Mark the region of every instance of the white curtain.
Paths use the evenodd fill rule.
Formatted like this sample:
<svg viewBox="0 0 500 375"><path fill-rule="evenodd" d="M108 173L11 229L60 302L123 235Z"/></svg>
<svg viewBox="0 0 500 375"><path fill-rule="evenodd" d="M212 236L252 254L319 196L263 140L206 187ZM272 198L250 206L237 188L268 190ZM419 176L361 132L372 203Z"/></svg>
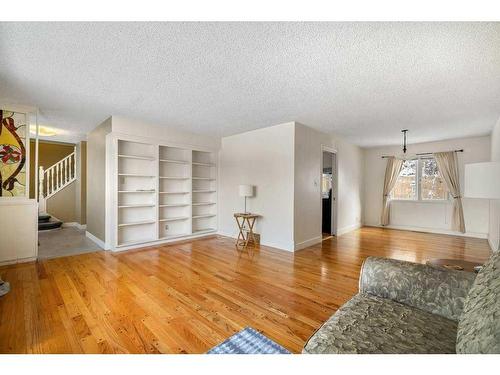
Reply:
<svg viewBox="0 0 500 375"><path fill-rule="evenodd" d="M465 226L461 194L460 191L460 187L458 165L458 160L456 152L443 152L439 153L434 153L435 161L436 159L438 169L447 186L449 191L453 198L452 229L453 230L465 233Z"/></svg>
<svg viewBox="0 0 500 375"><path fill-rule="evenodd" d="M395 185L403 164L403 160L397 159L394 157L388 157L387 160L387 164L385 174L383 190L383 202L381 218L381 225L385 226L389 224L390 220L390 215L389 196Z"/></svg>

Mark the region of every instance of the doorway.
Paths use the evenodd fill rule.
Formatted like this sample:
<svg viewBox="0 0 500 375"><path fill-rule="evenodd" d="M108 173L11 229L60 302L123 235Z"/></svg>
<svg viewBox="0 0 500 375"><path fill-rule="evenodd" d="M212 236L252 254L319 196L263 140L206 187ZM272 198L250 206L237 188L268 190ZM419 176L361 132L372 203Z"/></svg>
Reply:
<svg viewBox="0 0 500 375"><path fill-rule="evenodd" d="M322 238L324 240L336 235L337 221L336 213L337 191L337 169L336 156L335 152L323 149L322 152L321 179L321 191L322 213L322 218L321 222L322 226Z"/></svg>

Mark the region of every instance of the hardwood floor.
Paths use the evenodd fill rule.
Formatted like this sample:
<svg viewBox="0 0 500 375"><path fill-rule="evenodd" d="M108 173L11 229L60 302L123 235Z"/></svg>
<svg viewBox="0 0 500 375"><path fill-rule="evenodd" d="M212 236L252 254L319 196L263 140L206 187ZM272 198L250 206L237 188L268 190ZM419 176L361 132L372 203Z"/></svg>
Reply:
<svg viewBox="0 0 500 375"><path fill-rule="evenodd" d="M367 227L321 243L293 254L265 247L246 253L236 252L233 239L221 237L120 253L98 252L0 268L2 278L11 283L12 291L0 299L0 353L202 353L246 326L255 328L293 352L300 352L307 338L341 305L357 292L360 266L366 257L374 255L419 262L432 258L452 258L483 262L491 253L486 240L374 228Z"/></svg>

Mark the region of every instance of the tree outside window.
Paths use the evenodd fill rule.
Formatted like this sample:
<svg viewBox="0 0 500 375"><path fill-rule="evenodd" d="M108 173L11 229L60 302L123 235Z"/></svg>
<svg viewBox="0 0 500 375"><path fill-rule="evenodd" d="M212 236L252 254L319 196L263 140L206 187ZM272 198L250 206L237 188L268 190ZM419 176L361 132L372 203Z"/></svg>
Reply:
<svg viewBox="0 0 500 375"><path fill-rule="evenodd" d="M429 158L427 159L421 159L419 164L420 164L421 171L420 169L421 200L442 200L447 199L447 189L446 185L441 177L438 169L436 160L433 158Z"/></svg>
<svg viewBox="0 0 500 375"><path fill-rule="evenodd" d="M416 176L417 174L417 160L404 160L402 168L395 186L391 193L391 199L408 200L415 200L417 196Z"/></svg>

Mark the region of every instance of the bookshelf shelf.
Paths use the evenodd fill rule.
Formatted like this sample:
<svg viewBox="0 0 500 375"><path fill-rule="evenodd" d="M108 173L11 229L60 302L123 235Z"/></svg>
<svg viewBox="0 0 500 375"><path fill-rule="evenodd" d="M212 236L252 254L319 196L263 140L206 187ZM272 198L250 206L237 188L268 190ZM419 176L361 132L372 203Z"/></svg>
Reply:
<svg viewBox="0 0 500 375"><path fill-rule="evenodd" d="M119 205L118 207L119 209L132 208L138 208L151 207L155 207L155 204L130 204L128 205Z"/></svg>
<svg viewBox="0 0 500 375"><path fill-rule="evenodd" d="M153 161L156 159L153 157L144 156L130 155L125 155L122 154L118 155L118 158L130 159L145 160L149 161Z"/></svg>
<svg viewBox="0 0 500 375"><path fill-rule="evenodd" d="M194 219L207 218L217 216L214 214L206 214L204 215L198 215L191 217Z"/></svg>
<svg viewBox="0 0 500 375"><path fill-rule="evenodd" d="M126 194L133 193L155 193L155 191L153 190L121 190L117 192L120 193L128 193Z"/></svg>
<svg viewBox="0 0 500 375"><path fill-rule="evenodd" d="M163 163L181 164L189 164L189 161L180 160L164 159L160 159L159 161Z"/></svg>
<svg viewBox="0 0 500 375"><path fill-rule="evenodd" d="M192 164L196 166L214 167L215 165L216 164L207 163L193 162Z"/></svg>
<svg viewBox="0 0 500 375"><path fill-rule="evenodd" d="M188 217L173 217L169 218L164 218L158 220L161 222L178 221L185 220L189 219L189 217Z"/></svg>
<svg viewBox="0 0 500 375"><path fill-rule="evenodd" d="M126 223L122 223L118 224L118 227L122 227L131 226L139 225L152 224L156 222L153 220L145 220L143 221L132 222Z"/></svg>
<svg viewBox="0 0 500 375"><path fill-rule="evenodd" d="M125 177L140 177L153 178L156 176L152 175L137 174L125 173L119 173L118 176Z"/></svg>
<svg viewBox="0 0 500 375"><path fill-rule="evenodd" d="M193 235L197 235L207 233L211 233L216 231L216 229L214 228L207 228L205 229L193 231Z"/></svg>

